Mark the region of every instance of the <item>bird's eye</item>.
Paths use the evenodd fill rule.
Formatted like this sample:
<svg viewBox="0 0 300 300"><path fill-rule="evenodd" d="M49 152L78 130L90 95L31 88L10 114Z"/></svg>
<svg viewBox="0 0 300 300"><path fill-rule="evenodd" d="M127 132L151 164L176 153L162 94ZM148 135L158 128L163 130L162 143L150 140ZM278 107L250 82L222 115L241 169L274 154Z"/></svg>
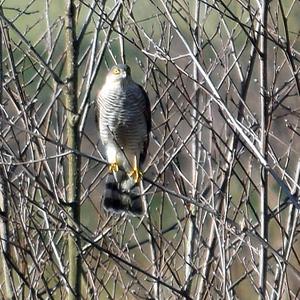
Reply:
<svg viewBox="0 0 300 300"><path fill-rule="evenodd" d="M118 68L114 68L113 71L112 71L114 75L119 75L120 74L120 70Z"/></svg>

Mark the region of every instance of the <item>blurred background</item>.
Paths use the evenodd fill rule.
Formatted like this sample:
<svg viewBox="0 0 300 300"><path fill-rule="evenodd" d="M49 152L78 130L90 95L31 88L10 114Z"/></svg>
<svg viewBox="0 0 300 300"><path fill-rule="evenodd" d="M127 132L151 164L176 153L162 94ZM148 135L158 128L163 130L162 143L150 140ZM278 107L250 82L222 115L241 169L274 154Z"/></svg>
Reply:
<svg viewBox="0 0 300 300"><path fill-rule="evenodd" d="M159 299L300 299L299 202L300 142L299 115L300 3L296 0L215 0L157 1L39 0L3 0L0 7L1 45L0 93L1 167L0 171L1 249L0 299ZM144 87L150 98L152 114L152 129L148 154L144 167L144 186L147 199L147 213L141 217L108 213L102 207L102 197L107 169L95 121L95 100L109 68L122 61L130 65L133 79ZM74 101L76 145L71 147L69 98ZM68 193L73 175L76 180L78 191L73 201ZM75 172L69 174L71 157L78 159ZM68 33L68 20L72 20L73 44ZM73 48L74 74L70 73L70 59ZM73 96L67 93L70 81L75 88ZM75 241L75 256L71 257L71 241ZM73 274L82 287L74 285Z"/></svg>

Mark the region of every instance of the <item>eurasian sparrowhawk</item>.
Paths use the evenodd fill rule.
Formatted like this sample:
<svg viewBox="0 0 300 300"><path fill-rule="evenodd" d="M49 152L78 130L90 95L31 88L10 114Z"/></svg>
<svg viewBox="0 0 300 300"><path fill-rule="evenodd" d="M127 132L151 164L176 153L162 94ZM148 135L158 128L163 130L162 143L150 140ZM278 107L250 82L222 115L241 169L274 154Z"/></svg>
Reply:
<svg viewBox="0 0 300 300"><path fill-rule="evenodd" d="M145 159L149 142L149 133L151 129L151 114L149 98L143 88L138 84L132 80L129 65L121 64L112 67L108 73L104 84L100 91L96 101L99 120L100 137L105 150L105 154L109 165L109 173L107 176L104 198L104 207L109 210L120 212L125 211L134 214L143 214L145 209L144 197L141 195L142 191L141 176L142 178L141 165Z"/></svg>

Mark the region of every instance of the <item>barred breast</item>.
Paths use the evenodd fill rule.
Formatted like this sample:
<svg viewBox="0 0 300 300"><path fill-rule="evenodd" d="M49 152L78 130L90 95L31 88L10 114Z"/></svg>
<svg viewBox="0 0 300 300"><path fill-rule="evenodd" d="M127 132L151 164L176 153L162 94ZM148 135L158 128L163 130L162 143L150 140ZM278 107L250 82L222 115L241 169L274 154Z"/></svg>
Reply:
<svg viewBox="0 0 300 300"><path fill-rule="evenodd" d="M136 154L140 154L144 142L147 136L147 128L144 113L146 104L140 87L132 81L131 83L121 86L105 84L102 89L99 95L98 104L100 107L100 118L99 122L100 136L103 144L111 143L112 142L116 143L119 148L124 149L124 151Z"/></svg>

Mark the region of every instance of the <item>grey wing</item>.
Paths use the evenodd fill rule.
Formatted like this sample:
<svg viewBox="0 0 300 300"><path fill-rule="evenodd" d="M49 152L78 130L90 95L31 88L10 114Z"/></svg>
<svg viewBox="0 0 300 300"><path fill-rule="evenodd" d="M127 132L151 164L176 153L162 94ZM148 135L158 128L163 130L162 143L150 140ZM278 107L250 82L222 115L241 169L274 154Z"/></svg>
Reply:
<svg viewBox="0 0 300 300"><path fill-rule="evenodd" d="M143 113L146 121L147 131L147 135L144 142L143 148L140 155L140 162L143 163L146 157L149 143L149 134L151 130L152 126L151 121L151 107L149 98L147 94L144 90L142 86L139 85L140 90L143 96L144 102L145 100L145 104Z"/></svg>
<svg viewBox="0 0 300 300"><path fill-rule="evenodd" d="M101 99L100 92L102 91L100 91L97 96L94 102L94 112L95 110L94 114L95 122L97 126L97 127L99 131L100 119L100 103Z"/></svg>

